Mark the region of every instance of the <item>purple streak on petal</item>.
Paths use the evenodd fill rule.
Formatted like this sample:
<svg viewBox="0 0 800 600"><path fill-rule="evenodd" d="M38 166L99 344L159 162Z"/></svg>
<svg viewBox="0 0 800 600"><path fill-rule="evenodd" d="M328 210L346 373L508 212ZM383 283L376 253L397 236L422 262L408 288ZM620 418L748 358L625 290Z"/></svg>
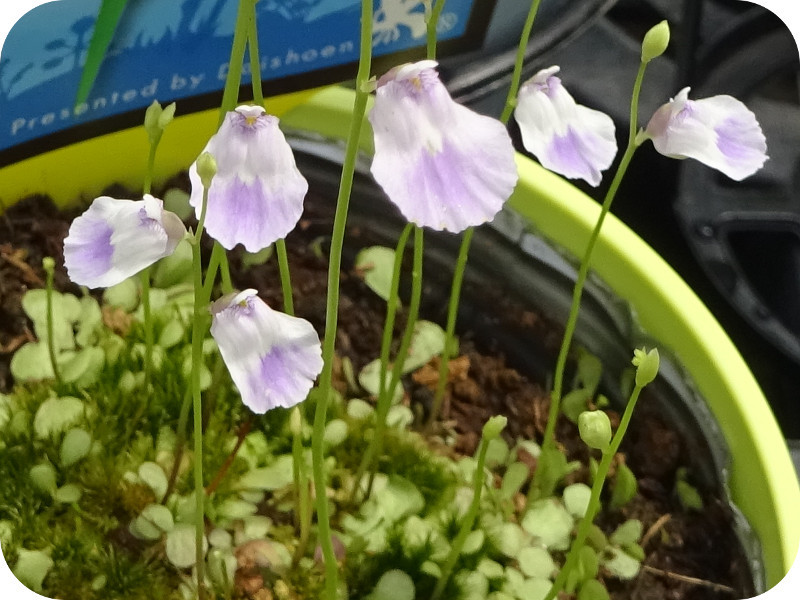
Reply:
<svg viewBox="0 0 800 600"><path fill-rule="evenodd" d="M275 346L267 354L261 358L260 365L250 373L248 384L251 395L251 403L245 402L254 412L263 413L278 406L289 408L304 400L312 386L316 373L309 378L303 371L302 367L307 361L302 349Z"/></svg>
<svg viewBox="0 0 800 600"><path fill-rule="evenodd" d="M505 200L505 195L497 188L502 182L492 167L493 157L465 150L445 141L440 152L434 153L424 150L420 154L417 161L406 174L397 174L396 182L406 188L399 194L389 193L409 221L438 230L459 231L491 220L500 209Z"/></svg>
<svg viewBox="0 0 800 600"><path fill-rule="evenodd" d="M104 220L84 214L73 222L68 236L64 242L65 265L67 269L71 280L80 285L85 285L89 287L99 287L98 279L103 277L111 268L114 249L111 243L113 230L109 223Z"/></svg>
<svg viewBox="0 0 800 600"><path fill-rule="evenodd" d="M590 131L579 133L570 126L564 136L555 136L552 140L545 159L543 158L544 165L570 179L580 178L595 186L599 185L602 177L599 163L604 162L602 143L604 141ZM608 164L602 164L603 169Z"/></svg>
<svg viewBox="0 0 800 600"><path fill-rule="evenodd" d="M214 180L209 194L206 225L207 232L226 248L231 249L238 243L242 243L248 251L256 252L284 237L294 228L303 211L302 198L305 192L293 189L292 182L287 180L283 189L268 189L260 178L246 184L238 176L226 181Z"/></svg>
<svg viewBox="0 0 800 600"><path fill-rule="evenodd" d="M763 148L764 144L763 137L759 129L753 127L752 123L744 122L737 115L726 119L715 128L717 139L717 146L722 154L733 162L748 162L760 159L764 152Z"/></svg>

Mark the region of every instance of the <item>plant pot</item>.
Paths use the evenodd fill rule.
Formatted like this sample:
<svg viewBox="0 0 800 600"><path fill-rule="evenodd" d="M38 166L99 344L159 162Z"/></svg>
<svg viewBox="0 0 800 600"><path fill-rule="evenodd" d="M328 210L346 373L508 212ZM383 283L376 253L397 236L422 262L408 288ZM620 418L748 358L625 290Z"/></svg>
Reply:
<svg viewBox="0 0 800 600"><path fill-rule="evenodd" d="M622 367L634 346L654 342L672 359L663 362L663 410L679 419L678 427L701 456L706 455L710 460L698 462L708 485L730 490L730 497L753 528L761 548L745 540L757 587L771 587L785 575L794 560L800 538L800 491L789 455L768 405L743 360L709 312L676 274L640 239L617 220L609 218L601 234L593 262L597 279L581 320L578 342L602 356L612 372ZM555 318L564 319L574 261L559 252L581 255L600 208L570 184L519 155L520 182L508 205L513 209L499 218L500 233L492 231L473 250L472 262L480 262L483 245L509 249L502 276L521 296L538 297ZM138 188L145 168L146 140L138 128L89 140L17 163L0 170L8 200L35 193L48 193L61 206L77 197L92 198L111 182ZM353 97L351 90L328 88L317 93L307 92L269 101L269 109L280 116L285 130L294 134L294 147L337 161L341 154ZM156 183L185 168L198 154L217 124L215 110L177 118L164 137L157 162ZM538 258L536 270L555 274L555 286L521 278L519 247ZM360 145L367 154L371 149L368 127ZM689 400L676 407L670 401L678 395ZM447 266L447 253L431 258ZM522 344L518 361L525 363L526 347ZM529 232L533 228L557 250ZM138 165L130 165L130 156L143 157ZM747 527L741 527L741 537L747 538Z"/></svg>

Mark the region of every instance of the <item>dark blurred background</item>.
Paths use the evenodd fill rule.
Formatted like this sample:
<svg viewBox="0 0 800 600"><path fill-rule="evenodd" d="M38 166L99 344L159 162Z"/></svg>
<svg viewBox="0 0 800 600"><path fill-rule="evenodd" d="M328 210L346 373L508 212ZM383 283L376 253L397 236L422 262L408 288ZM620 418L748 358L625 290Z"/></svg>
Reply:
<svg viewBox="0 0 800 600"><path fill-rule="evenodd" d="M646 143L638 151L611 210L651 245L679 272L717 317L747 361L763 389L791 446L796 463L800 463L800 298L800 68L797 45L785 25L771 13L757 5L735 0L543 0L528 49L524 78L547 66L560 65L560 78L578 102L607 113L615 120L621 149L627 138L630 95L644 33L663 18L669 21L673 41L665 56L650 63L640 99L639 125L644 126L654 110L687 85L692 87L690 98L697 99L723 93L736 96L755 112L767 138L769 160L759 173L738 183L694 161L667 160ZM455 98L481 112L499 116L504 104L520 27L530 5L523 0L499 0L483 52L442 60L441 72ZM601 199L606 189L581 186L592 197Z"/></svg>

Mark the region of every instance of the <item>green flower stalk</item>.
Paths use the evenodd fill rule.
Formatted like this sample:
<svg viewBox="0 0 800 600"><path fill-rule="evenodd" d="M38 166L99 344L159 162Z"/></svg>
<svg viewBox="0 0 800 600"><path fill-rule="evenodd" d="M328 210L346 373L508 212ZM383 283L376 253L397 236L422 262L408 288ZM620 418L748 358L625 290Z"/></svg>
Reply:
<svg viewBox="0 0 800 600"><path fill-rule="evenodd" d="M355 490L359 487L362 474L370 468L370 477L365 496L369 496L377 469L377 459L381 456L385 434L386 422L395 392L402 376L403 367L410 348L419 311L422 287L422 267L424 250L423 233L422 228L417 226L414 230L414 258L412 272L412 287L405 330L392 368L390 384L386 386L387 367L384 361L388 362L388 344L384 344L385 354L382 350L378 401L376 412L376 425L374 433L355 478ZM399 279L399 263L402 258L402 248L399 243L395 256L395 272L392 283L394 288L395 276ZM386 341L386 330L394 321L387 316L387 322L384 331L384 342ZM396 289L393 289L394 294L390 295L389 306L397 306L391 299L396 298ZM403 235L400 242L404 242Z"/></svg>
<svg viewBox="0 0 800 600"><path fill-rule="evenodd" d="M313 426L312 447L313 468L319 536L325 567L325 600L337 600L339 585L338 567L332 542L328 502L326 493L327 481L325 470L323 438L331 392L333 362L338 321L339 281L344 236L361 130L369 95L369 78L371 66L373 4L371 0L362 0L359 67L356 79L355 98L350 129L347 141L336 207L331 243L328 277L328 290L323 352L324 367L319 382L319 391Z"/></svg>
<svg viewBox="0 0 800 600"><path fill-rule="evenodd" d="M440 413L449 372L449 361L455 333L455 328L464 272L475 227L468 227L464 232L459 250L449 298L444 348L441 359L438 379L431 411L427 424L430 429ZM525 52L538 9L541 0L533 0L519 42L511 83L500 122L507 124L513 112L520 83ZM436 24L434 19L438 19L445 0L441 0L434 5L428 25L428 58L435 58L435 42Z"/></svg>
<svg viewBox="0 0 800 600"><path fill-rule="evenodd" d="M62 382L60 373L60 369L57 363L56 352L54 341L53 297L53 286L55 263L54 259L48 256L42 259L42 266L45 272L46 277L45 281L46 289L46 310L47 342L48 352L55 379L58 383Z"/></svg>
<svg viewBox="0 0 800 600"><path fill-rule="evenodd" d="M155 99L145 112L144 127L149 139L149 152L143 187L144 195L151 194L156 152L166 126L173 120L176 108L175 102L163 108ZM149 386L152 377L153 361L152 357L154 342L153 321L151 313L150 294L150 267L142 270L140 274L142 308L143 312L143 322L145 333L145 349L144 362L145 386Z"/></svg>
<svg viewBox="0 0 800 600"><path fill-rule="evenodd" d="M503 416L494 416L487 421L483 428L482 436L478 451L477 463L473 479L473 497L469 507L463 518L461 526L457 535L453 542L449 553L442 568L440 577L431 596L431 600L439 600L446 587L467 537L471 532L479 511L482 492L485 481L485 468L486 456L490 442L498 437L507 424L507 418Z"/></svg>
<svg viewBox="0 0 800 600"><path fill-rule="evenodd" d="M206 336L208 325L207 307L210 299L204 293L200 246L206 214L208 191L216 171L216 162L211 154L205 153L198 158L198 171L204 187L204 199L196 231L191 239L192 245L194 288L194 309L192 327L192 355L191 386L193 402L194 478L196 508L195 512L196 548L196 563L198 598L202 600L206 597L204 585L204 559L203 544L205 533L204 511L205 493L203 481L203 458L202 405L200 376L203 363L203 342Z"/></svg>
<svg viewBox="0 0 800 600"><path fill-rule="evenodd" d="M588 506L586 512L579 525L578 530L565 562L545 599L553 600L566 583L571 572L575 567L579 559L581 549L585 543L595 517L600 509L600 496L613 459L625 435L643 387L654 380L659 366L659 355L655 348L648 352L637 350L632 363L637 366L635 384L616 432L610 442L606 444L611 425L607 425L608 417L598 411L590 411L582 413L579 422L585 423L581 430L581 437L590 447L602 449L602 457L595 474Z"/></svg>
<svg viewBox="0 0 800 600"><path fill-rule="evenodd" d="M296 494L296 523L300 533L299 541L292 558L292 567L297 567L301 558L305 555L310 535L311 517L311 511L308 474L307 474L302 441L302 414L299 407L294 407L290 416L290 428L292 436L293 476Z"/></svg>
<svg viewBox="0 0 800 600"><path fill-rule="evenodd" d="M387 303L387 312L383 329L379 367L379 384L377 422L385 422L395 390L387 391L386 379L388 371L389 357L397 309L399 305L398 290L403 257L408 238L414 226L409 223L404 228L398 240L395 250L392 276ZM376 426L376 433L367 449L357 470L354 479L354 484L350 494L350 501L354 502L360 492L360 484L365 473L371 466L377 447L377 423ZM369 485L365 497L369 494Z"/></svg>
<svg viewBox="0 0 800 600"><path fill-rule="evenodd" d="M602 203L600 214L592 232L582 259L574 288L571 306L557 361L548 419L542 445L542 452L552 452L555 444L554 434L562 397L564 376L568 354L576 326L583 291L591 264L591 258L603 224L635 151L642 141L637 136L638 101L645 70L649 60L640 62L632 93L630 112L630 124L627 147L621 159L614 177ZM658 37L660 47L663 43L663 28L665 24L661 23L654 28L662 32ZM538 470L534 476L532 490L536 488ZM654 39L649 32L645 39ZM653 51L643 54L643 58L650 55Z"/></svg>

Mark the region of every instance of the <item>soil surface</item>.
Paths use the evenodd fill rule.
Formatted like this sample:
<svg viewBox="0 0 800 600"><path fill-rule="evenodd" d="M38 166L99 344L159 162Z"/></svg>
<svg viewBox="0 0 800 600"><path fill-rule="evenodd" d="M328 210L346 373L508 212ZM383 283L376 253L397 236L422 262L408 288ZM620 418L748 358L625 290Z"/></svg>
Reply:
<svg viewBox="0 0 800 600"><path fill-rule="evenodd" d="M597 523L608 532L629 517L642 520L645 534L642 544L647 555L639 575L632 581L620 581L601 571L601 576L615 600L729 600L754 596L746 561L732 530L730 511L722 500L704 494L704 513L683 511L674 493L676 469L689 462L684 442L642 398L619 459L626 462L638 477L639 494L621 510L601 514ZM534 381L506 364L503 354L490 354L467 332L461 331L461 354L451 365L452 376L439 429L447 428L457 433L456 453L471 454L475 451L483 425L491 415L504 414L509 420L505 434L510 442L520 437L540 439L546 420L549 398L543 382ZM68 281L63 265L63 241L74 213L60 213L47 198L37 196L22 201L0 216L0 392L8 392L13 384L8 365L14 350L33 338L32 327L21 308L21 299L26 290L44 286L43 256L53 256L57 262L56 289L79 293L78 287ZM330 234L330 208L316 201L313 187L300 226L287 238L296 313L312 322L321 334L324 328L327 279L326 249ZM350 264L343 264L337 352L352 361L356 371L378 355L386 304L369 290ZM272 307L282 307L276 260L250 268L243 267L240 254L234 252L230 263L235 285L241 288L254 287ZM420 420L424 418L432 400L431 364L406 381L406 400ZM562 331L545 318L513 306L500 306L499 313L521 317L519 325L544 335L549 347L556 347ZM589 455L574 426L564 418L558 428L558 438L570 457L587 461ZM352 228L348 232L348 244L360 245L365 232ZM569 476L571 481L588 481L587 466ZM185 183L184 175L169 183L169 187ZM108 195L130 197L116 189ZM403 320L399 315L396 329L402 332ZM498 302L504 302L502 292L495 291ZM525 457L535 469L535 458ZM611 412L612 424L619 417Z"/></svg>

